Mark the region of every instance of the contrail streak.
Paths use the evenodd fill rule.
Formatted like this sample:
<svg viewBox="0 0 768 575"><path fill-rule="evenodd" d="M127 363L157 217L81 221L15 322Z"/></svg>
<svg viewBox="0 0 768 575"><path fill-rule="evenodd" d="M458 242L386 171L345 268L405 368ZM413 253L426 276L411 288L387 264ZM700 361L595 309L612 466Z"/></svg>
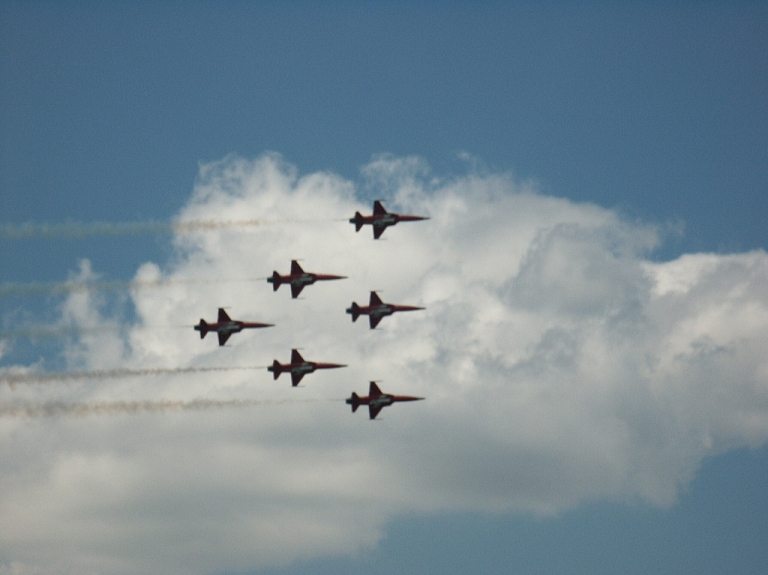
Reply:
<svg viewBox="0 0 768 575"><path fill-rule="evenodd" d="M145 413L154 414L173 412L201 411L230 408L240 408L261 405L275 405L291 403L306 403L324 401L339 401L337 400L303 399L264 400L249 399L227 400L195 399L190 401L161 399L161 400L127 401L96 401L77 403L55 402L48 402L40 404L14 404L0 405L0 417L13 418L27 418L69 416L84 417L94 415L117 415L122 414L133 415Z"/></svg>
<svg viewBox="0 0 768 575"><path fill-rule="evenodd" d="M250 228L268 225L295 223L311 223L337 221L343 220L337 219L278 219L270 220L260 219L238 220L192 220L172 222L149 221L145 222L98 222L84 223L72 222L60 224L39 224L33 223L0 225L0 239L25 239L57 237L71 239L82 239L95 236L122 236L156 234L183 234L212 231L225 229Z"/></svg>
<svg viewBox="0 0 768 575"><path fill-rule="evenodd" d="M138 369L122 368L107 370L93 370L47 373L0 373L0 384L7 384L12 387L19 384L44 384L58 382L99 379L108 379L153 376L187 374L194 373L221 372L244 370L255 370L266 369L267 366L228 366L224 367L190 367L168 368L156 368Z"/></svg>
<svg viewBox="0 0 768 575"><path fill-rule="evenodd" d="M71 336L79 336L94 333L125 331L137 329L186 329L193 326L189 325L163 326L159 325L105 325L93 327L67 327L39 326L31 326L0 330L0 339L24 339L55 338Z"/></svg>
<svg viewBox="0 0 768 575"><path fill-rule="evenodd" d="M142 280L98 282L30 282L26 283L8 282L0 285L0 297L23 296L51 296L75 293L102 291L119 291L169 287L182 285L237 283L247 283L267 280L266 276L258 278L226 279L171 279L146 281Z"/></svg>

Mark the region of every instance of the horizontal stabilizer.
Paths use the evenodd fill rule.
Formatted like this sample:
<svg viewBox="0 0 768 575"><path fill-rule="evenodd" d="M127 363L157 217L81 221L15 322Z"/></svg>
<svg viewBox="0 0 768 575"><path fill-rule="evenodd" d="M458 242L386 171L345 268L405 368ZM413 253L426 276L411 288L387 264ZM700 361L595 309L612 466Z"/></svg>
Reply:
<svg viewBox="0 0 768 575"><path fill-rule="evenodd" d="M272 275L272 276L268 281L273 284L273 291L277 291L280 286L282 282L282 280L280 274L275 270Z"/></svg>
<svg viewBox="0 0 768 575"><path fill-rule="evenodd" d="M364 222L363 221L363 216L359 213L361 212L356 212L355 215L354 221L356 228L356 232L359 232L360 230L363 226Z"/></svg>
<svg viewBox="0 0 768 575"><path fill-rule="evenodd" d="M351 308L352 321L355 322L358 318L360 315L360 309L359 305L354 302L353 301Z"/></svg>

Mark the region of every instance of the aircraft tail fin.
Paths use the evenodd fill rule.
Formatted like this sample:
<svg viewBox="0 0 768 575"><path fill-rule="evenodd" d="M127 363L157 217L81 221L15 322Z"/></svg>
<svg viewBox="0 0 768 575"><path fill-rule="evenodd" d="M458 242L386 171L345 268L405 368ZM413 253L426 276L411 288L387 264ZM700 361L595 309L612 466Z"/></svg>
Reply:
<svg viewBox="0 0 768 575"><path fill-rule="evenodd" d="M273 291L277 291L281 284L282 283L281 278L279 273L275 270L272 275L270 279L272 284L273 284Z"/></svg>
<svg viewBox="0 0 768 575"><path fill-rule="evenodd" d="M360 315L360 307L357 303L353 302L351 308L352 321L355 322L358 318Z"/></svg>
<svg viewBox="0 0 768 575"><path fill-rule="evenodd" d="M209 326L205 320L201 318L199 325L200 336L202 340L208 332L209 330Z"/></svg>
<svg viewBox="0 0 768 575"><path fill-rule="evenodd" d="M357 410L361 403L360 400L359 396L354 392L353 391L350 399L351 409L353 413Z"/></svg>

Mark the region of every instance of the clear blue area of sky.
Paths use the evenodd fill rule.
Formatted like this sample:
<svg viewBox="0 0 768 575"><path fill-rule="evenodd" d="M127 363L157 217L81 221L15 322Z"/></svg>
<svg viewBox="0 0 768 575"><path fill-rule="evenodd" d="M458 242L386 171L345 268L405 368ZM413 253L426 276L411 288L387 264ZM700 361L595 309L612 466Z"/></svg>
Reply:
<svg viewBox="0 0 768 575"><path fill-rule="evenodd" d="M685 235L671 238L655 257L666 258L693 251L744 251L768 246L768 5L764 3L363 2L359 3L166 2L160 3L0 2L0 222L165 220L189 198L199 164L234 153L250 158L272 149L305 172L329 169L353 180L373 154L420 155L441 175L467 171L457 152L468 151L493 171L511 170L521 179L535 178L544 193L618 208L629 217L662 224L685 222ZM403 518L391 525L381 548L358 560L317 561L295 568L297 572L572 573L764 573L767 506L768 450L735 452L708 463L678 507L666 510L596 504L554 520L467 517ZM0 281L61 280L85 256L109 278L130 278L142 261L163 261L169 253L165 237L142 237L83 241L5 240L0 251Z"/></svg>
<svg viewBox="0 0 768 575"><path fill-rule="evenodd" d="M598 203L653 222L683 221L685 238L672 241L663 258L684 251L737 251L766 246L766 184L768 173L768 7L763 3L620 4L520 3L245 3L5 3L0 3L0 211L5 222L169 218L188 197L199 163L235 153L250 157L274 149L305 172L328 168L352 179L374 153L419 154L442 173L466 170L453 154L466 150L495 170L513 170L521 178L536 178L546 193ZM49 265L39 266L51 246L47 242L24 242L35 257L2 256L2 269L13 269L16 278L60 277L77 256L65 251ZM131 267L112 261L119 247L108 241L89 247L99 269L125 276ZM135 243L157 250L155 239Z"/></svg>

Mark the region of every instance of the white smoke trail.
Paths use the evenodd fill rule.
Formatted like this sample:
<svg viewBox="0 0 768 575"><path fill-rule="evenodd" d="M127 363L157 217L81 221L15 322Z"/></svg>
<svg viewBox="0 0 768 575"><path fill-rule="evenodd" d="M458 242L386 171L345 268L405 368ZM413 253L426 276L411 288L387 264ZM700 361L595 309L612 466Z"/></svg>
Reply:
<svg viewBox="0 0 768 575"><path fill-rule="evenodd" d="M178 285L237 283L247 283L266 280L267 276L256 278L228 279L172 279L149 281L139 280L99 282L30 282L26 283L14 282L8 282L0 285L0 297L25 296L47 296L64 295L72 293L103 291L120 291L141 289L170 287Z"/></svg>
<svg viewBox="0 0 768 575"><path fill-rule="evenodd" d="M267 366L226 366L224 367L192 367L135 369L125 368L106 370L96 370L44 373L30 373L6 372L0 374L0 384L7 384L12 387L21 384L44 384L58 382L99 379L108 379L199 373L266 369Z"/></svg>
<svg viewBox="0 0 768 575"><path fill-rule="evenodd" d="M125 331L137 329L186 329L193 326L189 325L165 326L155 325L151 326L103 325L104 326L86 327L78 327L74 326L70 327L40 326L30 326L0 330L0 339L23 339L56 338L72 336L79 336L94 333L99 333L121 331Z"/></svg>
<svg viewBox="0 0 768 575"><path fill-rule="evenodd" d="M226 400L196 399L187 401L162 399L160 400L126 401L96 401L77 403L55 402L49 402L38 404L12 404L0 405L0 417L13 418L27 418L69 416L84 417L94 415L117 415L122 414L133 415L145 413L154 414L172 412L198 411L231 408L239 408L262 405L275 405L293 403L308 403L326 401L341 401L336 399L298 399L266 400L248 399Z"/></svg>
<svg viewBox="0 0 768 575"><path fill-rule="evenodd" d="M287 219L265 220L258 219L244 220L194 220L174 222L123 222L113 223L107 222L48 224L27 223L23 224L0 224L0 239L26 239L59 237L69 239L83 239L96 236L122 236L156 234L185 234L237 228L245 229L266 225L346 221L342 219Z"/></svg>

